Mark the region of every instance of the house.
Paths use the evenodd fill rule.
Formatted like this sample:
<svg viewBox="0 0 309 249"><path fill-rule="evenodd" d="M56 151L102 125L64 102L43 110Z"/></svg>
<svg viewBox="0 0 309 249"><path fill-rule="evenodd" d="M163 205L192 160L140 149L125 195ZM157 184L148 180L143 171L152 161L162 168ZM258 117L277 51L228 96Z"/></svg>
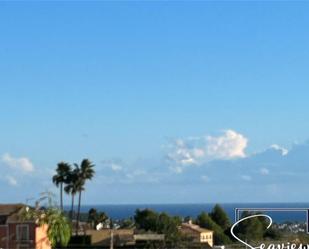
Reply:
<svg viewBox="0 0 309 249"><path fill-rule="evenodd" d="M7 249L51 249L51 246L47 236L47 226L39 226L33 221L25 221L21 220L20 216L23 209L26 206L22 204L0 204L0 248Z"/></svg>
<svg viewBox="0 0 309 249"><path fill-rule="evenodd" d="M134 234L134 241L136 242L140 242L157 241L164 241L165 239L165 235L163 234L150 233L146 233L144 234Z"/></svg>
<svg viewBox="0 0 309 249"><path fill-rule="evenodd" d="M133 229L103 229L99 230L89 229L84 233L91 238L91 246L109 246L112 244L115 246L133 246L137 244L143 244L149 242L161 242L165 240L165 235L161 234L151 233L140 234L136 234L136 231Z"/></svg>
<svg viewBox="0 0 309 249"><path fill-rule="evenodd" d="M213 247L213 231L211 230L205 229L200 227L200 226L193 224L192 223L190 220L188 223L182 223L181 227L180 229L183 234L189 238L192 239L192 242L201 243L208 243L209 245L209 246Z"/></svg>
<svg viewBox="0 0 309 249"><path fill-rule="evenodd" d="M134 230L132 229L103 229L99 230L89 229L85 231L85 234L91 238L91 245L96 246L108 246L112 243L119 246L128 245L134 244Z"/></svg>

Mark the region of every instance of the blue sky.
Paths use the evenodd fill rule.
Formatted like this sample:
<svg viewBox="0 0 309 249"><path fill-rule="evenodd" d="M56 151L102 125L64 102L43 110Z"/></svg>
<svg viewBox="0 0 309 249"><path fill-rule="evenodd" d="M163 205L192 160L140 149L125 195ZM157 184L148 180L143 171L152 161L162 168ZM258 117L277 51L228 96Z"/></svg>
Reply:
<svg viewBox="0 0 309 249"><path fill-rule="evenodd" d="M92 203L271 201L304 201L308 192L301 177L309 161L304 148L309 137L308 122L309 34L307 30L309 22L309 3L305 2L79 2L26 2L0 2L0 81L1 89L0 108L1 118L0 141L1 171L0 186L8 194L0 196L0 202L23 201L46 189L53 189L49 179L53 169L58 161L77 162L86 157L94 161L98 172L95 180L86 188L85 201ZM283 155L284 149L304 152L299 157ZM229 178L223 176L227 166L233 169ZM106 192L99 200L96 195L98 187ZM297 176L286 179L283 172ZM40 184L33 190L34 180ZM279 152L279 159L270 152ZM299 188L300 195L292 196ZM283 195L290 190L291 196Z"/></svg>

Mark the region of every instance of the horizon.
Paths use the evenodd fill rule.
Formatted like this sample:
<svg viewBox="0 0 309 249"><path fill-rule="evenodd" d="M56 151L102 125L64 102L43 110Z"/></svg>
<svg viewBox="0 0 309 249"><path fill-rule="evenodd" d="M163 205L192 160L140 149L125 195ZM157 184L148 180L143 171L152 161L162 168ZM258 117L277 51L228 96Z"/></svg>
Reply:
<svg viewBox="0 0 309 249"><path fill-rule="evenodd" d="M0 197L0 202L22 202L39 198L39 193L47 190L60 195L51 179L59 162L78 163L88 157L95 165L95 177L86 184L82 197L82 204L95 202L124 203L236 203L240 201L262 203L305 203L308 198L309 152L309 83L309 33L305 30L309 23L309 2L105 2L0 2L0 28L2 36L0 43L0 80L1 88L0 109L2 116L0 135L0 188L3 193ZM66 194L65 205L71 201Z"/></svg>
<svg viewBox="0 0 309 249"><path fill-rule="evenodd" d="M309 200L308 202L221 202L215 203L217 202L199 203L119 203L115 204L111 203L97 204L82 204L81 207L90 206L127 206L125 205L132 206L136 206L141 205L139 206L149 205L153 206L158 205L162 206L167 205L213 205L217 204L221 205L238 204L257 204L261 205L266 204L279 204L277 205L284 204L309 204ZM66 207L70 207L69 203L63 206Z"/></svg>

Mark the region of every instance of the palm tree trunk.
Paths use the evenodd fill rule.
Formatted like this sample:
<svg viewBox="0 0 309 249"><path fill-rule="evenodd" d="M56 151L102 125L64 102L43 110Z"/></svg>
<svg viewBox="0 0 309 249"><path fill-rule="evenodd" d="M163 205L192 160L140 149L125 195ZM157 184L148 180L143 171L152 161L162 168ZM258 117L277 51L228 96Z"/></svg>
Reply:
<svg viewBox="0 0 309 249"><path fill-rule="evenodd" d="M79 191L79 195L78 206L77 214L76 225L76 230L78 236L79 221L80 217L80 213L81 199L81 195L82 191Z"/></svg>
<svg viewBox="0 0 309 249"><path fill-rule="evenodd" d="M71 221L73 221L73 217L74 207L74 202L75 196L76 195L72 194L71 210L71 215L70 213L71 219Z"/></svg>
<svg viewBox="0 0 309 249"><path fill-rule="evenodd" d="M61 181L60 188L60 207L63 212L63 184Z"/></svg>

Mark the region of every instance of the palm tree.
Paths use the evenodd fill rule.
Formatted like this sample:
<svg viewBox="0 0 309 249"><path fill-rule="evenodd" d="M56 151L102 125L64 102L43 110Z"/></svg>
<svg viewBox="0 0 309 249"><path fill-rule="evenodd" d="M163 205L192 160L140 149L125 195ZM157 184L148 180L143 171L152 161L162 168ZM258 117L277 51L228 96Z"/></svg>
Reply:
<svg viewBox="0 0 309 249"><path fill-rule="evenodd" d="M60 207L62 211L63 209L63 184L66 183L69 173L71 170L71 165L65 162L61 162L57 164L56 173L53 177L52 180L55 185L60 188Z"/></svg>
<svg viewBox="0 0 309 249"><path fill-rule="evenodd" d="M77 164L73 164L75 165L75 169L78 173L77 188L79 194L78 205L77 216L76 229L78 233L79 224L80 212L81 201L81 197L82 191L86 190L85 189L84 186L87 180L91 180L93 177L95 172L93 168L94 168L95 165L89 160L87 159L83 159L80 165L80 166Z"/></svg>
<svg viewBox="0 0 309 249"><path fill-rule="evenodd" d="M73 169L75 170L70 170L70 171L67 178L66 184L67 184L64 189L67 194L71 195L72 199L71 200L71 209L70 216L71 220L73 220L74 206L75 195L77 194L78 190L78 169Z"/></svg>
<svg viewBox="0 0 309 249"><path fill-rule="evenodd" d="M96 223L98 218L98 214L96 209L92 208L88 211L88 223L92 225L91 226L94 230L96 227L97 223Z"/></svg>

